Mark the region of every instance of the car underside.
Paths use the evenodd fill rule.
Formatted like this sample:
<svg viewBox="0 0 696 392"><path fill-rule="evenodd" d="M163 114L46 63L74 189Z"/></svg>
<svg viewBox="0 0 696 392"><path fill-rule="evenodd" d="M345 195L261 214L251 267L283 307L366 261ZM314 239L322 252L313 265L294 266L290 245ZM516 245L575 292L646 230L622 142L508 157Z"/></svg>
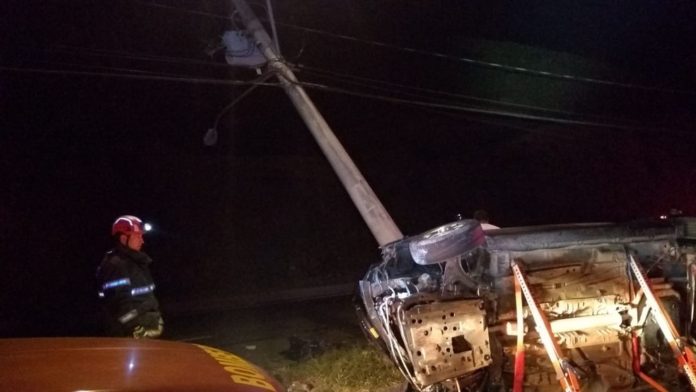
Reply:
<svg viewBox="0 0 696 392"><path fill-rule="evenodd" d="M694 287L696 255L696 217L623 223L599 223L510 228L483 231L478 221L462 220L383 246L383 261L372 266L359 285L359 309L367 336L387 353L414 390L431 392L509 390L550 391L694 390L692 328L694 316Z"/></svg>

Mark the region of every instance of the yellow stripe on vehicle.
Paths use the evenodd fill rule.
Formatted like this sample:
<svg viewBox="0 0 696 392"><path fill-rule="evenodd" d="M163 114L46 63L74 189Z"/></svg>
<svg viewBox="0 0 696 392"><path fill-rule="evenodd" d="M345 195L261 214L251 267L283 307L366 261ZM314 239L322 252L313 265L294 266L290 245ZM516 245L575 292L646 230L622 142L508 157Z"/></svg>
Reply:
<svg viewBox="0 0 696 392"><path fill-rule="evenodd" d="M258 371L254 365L233 354L217 349L201 345L196 345L212 357L217 362L221 365L226 372L230 373L231 380L237 384L241 384L269 391L277 392L276 388L265 377L262 373Z"/></svg>

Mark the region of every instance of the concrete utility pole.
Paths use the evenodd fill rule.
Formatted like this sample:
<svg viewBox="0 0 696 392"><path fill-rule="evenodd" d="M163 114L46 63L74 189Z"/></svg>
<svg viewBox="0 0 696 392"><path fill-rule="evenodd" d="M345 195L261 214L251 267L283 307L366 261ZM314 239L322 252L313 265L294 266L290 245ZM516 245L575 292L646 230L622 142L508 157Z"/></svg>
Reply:
<svg viewBox="0 0 696 392"><path fill-rule="evenodd" d="M273 44L268 34L245 0L231 0L234 7L239 13L247 29L253 36L259 48L268 61L270 67L274 70L285 91L308 127L365 221L380 246L401 239L403 235L373 191L323 118L298 82L294 74L275 53Z"/></svg>

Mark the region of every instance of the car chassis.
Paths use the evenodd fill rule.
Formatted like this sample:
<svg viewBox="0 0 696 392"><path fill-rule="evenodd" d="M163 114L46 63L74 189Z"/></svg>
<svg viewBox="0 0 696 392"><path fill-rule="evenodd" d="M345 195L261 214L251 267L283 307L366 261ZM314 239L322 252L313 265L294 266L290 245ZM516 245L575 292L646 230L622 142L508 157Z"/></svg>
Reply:
<svg viewBox="0 0 696 392"><path fill-rule="evenodd" d="M593 391L615 391L641 389L690 390L694 388L692 344L696 271L696 217L620 223L597 223L496 229L484 231L476 220L461 220L418 235L390 243L382 248L382 261L372 266L359 284L359 309L366 336L388 354L414 390L427 392L476 390Z"/></svg>

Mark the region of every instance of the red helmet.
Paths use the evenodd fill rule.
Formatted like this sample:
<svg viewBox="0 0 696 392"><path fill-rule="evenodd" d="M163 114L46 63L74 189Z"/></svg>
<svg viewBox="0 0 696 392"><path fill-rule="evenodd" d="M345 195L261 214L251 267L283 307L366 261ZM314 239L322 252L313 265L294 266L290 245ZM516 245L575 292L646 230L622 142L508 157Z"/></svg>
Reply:
<svg viewBox="0 0 696 392"><path fill-rule="evenodd" d="M130 215L124 215L117 218L114 222L112 226L112 236L118 234L122 234L129 235L133 233L145 233L143 221L137 217Z"/></svg>

